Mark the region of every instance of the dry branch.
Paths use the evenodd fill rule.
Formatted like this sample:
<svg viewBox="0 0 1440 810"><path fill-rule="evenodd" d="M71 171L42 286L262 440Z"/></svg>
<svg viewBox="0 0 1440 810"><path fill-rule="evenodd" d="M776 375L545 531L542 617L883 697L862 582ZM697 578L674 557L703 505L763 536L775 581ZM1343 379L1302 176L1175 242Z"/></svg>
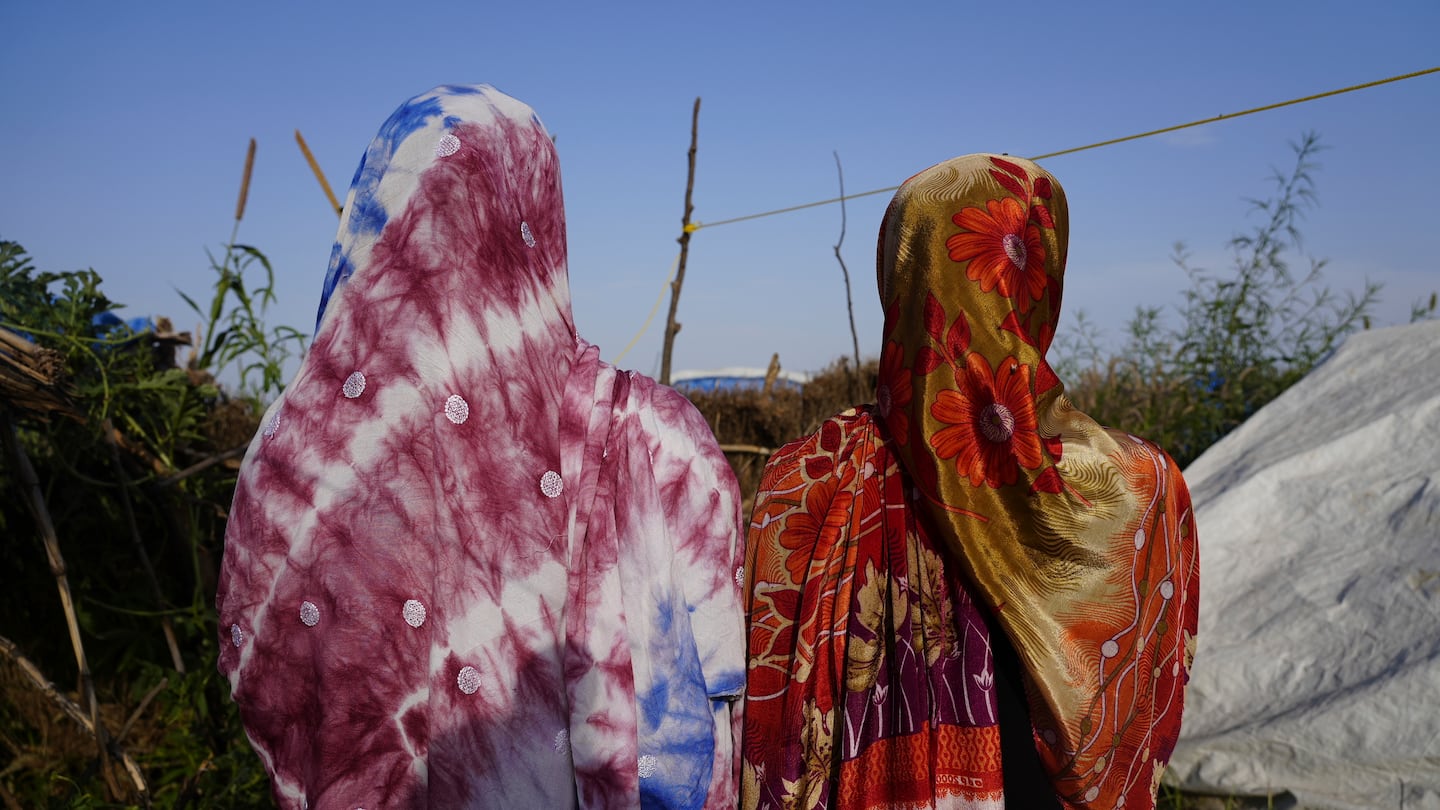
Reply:
<svg viewBox="0 0 1440 810"><path fill-rule="evenodd" d="M677 240L681 247L675 278L671 285L672 293L664 337L660 377L659 381L667 386L670 382L674 340L682 325L676 320L678 301L683 283L691 235L694 230L691 226L692 204L698 136L698 121L701 99L696 97L693 108L691 141L688 153L688 168L681 236Z"/></svg>
<svg viewBox="0 0 1440 810"><path fill-rule="evenodd" d="M846 233L847 219L842 165L837 150L834 154L839 179L840 205L842 220L839 237L834 247L834 253L840 265L844 279L849 325L852 337L855 364L850 376L852 395L857 398L865 396L860 382L861 362L857 331L854 316L852 291L849 274L841 250Z"/></svg>
<svg viewBox="0 0 1440 810"><path fill-rule="evenodd" d="M143 714L155 697L169 685L169 678L161 678L143 697L114 738L117 746L121 744L126 736Z"/></svg>
<svg viewBox="0 0 1440 810"><path fill-rule="evenodd" d="M248 449L248 443L208 457L182 470L155 482L155 486L162 488L170 487L217 464L234 459L243 457Z"/></svg>

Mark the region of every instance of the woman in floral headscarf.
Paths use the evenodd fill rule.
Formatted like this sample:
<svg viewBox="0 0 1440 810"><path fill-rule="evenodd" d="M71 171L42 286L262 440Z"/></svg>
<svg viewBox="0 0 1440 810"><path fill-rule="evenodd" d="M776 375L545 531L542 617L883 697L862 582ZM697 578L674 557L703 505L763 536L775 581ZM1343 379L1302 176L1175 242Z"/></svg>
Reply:
<svg viewBox="0 0 1440 810"><path fill-rule="evenodd" d="M552 140L528 106L487 87L443 87L410 100L390 117L364 157L344 209L312 350L250 447L231 511L218 603L222 632L220 665L283 808L721 808L735 805L734 708L743 685L743 628L736 575L740 553L737 485L703 418L676 392L600 362L597 349L577 337L571 316L558 163Z"/></svg>
<svg viewBox="0 0 1440 810"><path fill-rule="evenodd" d="M747 544L749 665L742 771L742 806L801 808L1150 808L1178 731L1196 624L1198 586L1193 518L1182 477L1164 451L1139 438L1103 428L1072 407L1045 356L1058 316L1068 223L1064 194L1053 178L1033 162L976 154L939 164L908 180L895 195L881 230L878 271L886 324L875 404L843 412L777 453L765 469Z"/></svg>

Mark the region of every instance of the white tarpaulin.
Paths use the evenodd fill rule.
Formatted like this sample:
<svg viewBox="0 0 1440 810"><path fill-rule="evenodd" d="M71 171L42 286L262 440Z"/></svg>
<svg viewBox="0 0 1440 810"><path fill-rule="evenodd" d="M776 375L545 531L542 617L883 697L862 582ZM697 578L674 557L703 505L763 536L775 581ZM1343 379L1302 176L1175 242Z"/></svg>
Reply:
<svg viewBox="0 0 1440 810"><path fill-rule="evenodd" d="M1186 788L1240 794L1289 791L1303 808L1440 808L1440 321L1356 334L1322 365L1204 454L1185 473L1193 495L1200 541L1201 601L1199 644L1174 771Z"/></svg>

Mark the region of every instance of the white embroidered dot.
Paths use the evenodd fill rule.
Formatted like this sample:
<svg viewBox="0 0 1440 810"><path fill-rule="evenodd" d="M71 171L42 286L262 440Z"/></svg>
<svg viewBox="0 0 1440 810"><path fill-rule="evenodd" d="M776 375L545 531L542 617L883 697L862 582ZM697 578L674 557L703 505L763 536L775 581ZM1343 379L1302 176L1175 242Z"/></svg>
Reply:
<svg viewBox="0 0 1440 810"><path fill-rule="evenodd" d="M556 732L553 742L553 750L558 754L567 756L570 752L570 739L567 729L562 729Z"/></svg>
<svg viewBox="0 0 1440 810"><path fill-rule="evenodd" d="M653 755L646 754L638 758L638 771L640 778L647 778L651 777L657 772L658 766L658 759Z"/></svg>
<svg viewBox="0 0 1440 810"><path fill-rule="evenodd" d="M1180 670L1180 665L1179 661L1175 661L1172 666L1172 677L1178 677Z"/></svg>
<svg viewBox="0 0 1440 810"><path fill-rule="evenodd" d="M1142 528L1137 530L1134 536L1134 545L1137 550L1143 547L1146 539L1145 530Z"/></svg>
<svg viewBox="0 0 1440 810"><path fill-rule="evenodd" d="M1174 585L1169 579L1161 583L1159 590L1163 598L1168 600L1174 597Z"/></svg>
<svg viewBox="0 0 1440 810"><path fill-rule="evenodd" d="M418 600L410 599L405 602L403 606L402 613L405 622L412 627L417 628L421 627L427 619L427 610L423 603Z"/></svg>
<svg viewBox="0 0 1440 810"><path fill-rule="evenodd" d="M459 425L467 421L470 413L468 404L460 395L451 395L446 401L444 409L445 416L453 423Z"/></svg>
<svg viewBox="0 0 1440 810"><path fill-rule="evenodd" d="M436 144L434 150L436 156L442 158L451 156L458 151L461 145L460 141L453 133L446 133Z"/></svg>
<svg viewBox="0 0 1440 810"><path fill-rule="evenodd" d="M527 222L522 221L521 226L521 232L522 238L527 247L534 248L536 241Z"/></svg>
<svg viewBox="0 0 1440 810"><path fill-rule="evenodd" d="M1085 801L1094 801L1098 796L1100 790L1098 786L1093 786L1085 793Z"/></svg>
<svg viewBox="0 0 1440 810"><path fill-rule="evenodd" d="M278 408L267 422L262 432L265 438L272 438L277 432L281 423L283 408Z"/></svg>
<svg viewBox="0 0 1440 810"><path fill-rule="evenodd" d="M362 395L366 387L366 377L362 372L357 370L351 373L345 381L342 387L342 393L346 398L355 399Z"/></svg>
<svg viewBox="0 0 1440 810"><path fill-rule="evenodd" d="M737 586L743 588L744 584L744 572L743 567L744 566L735 568L734 579Z"/></svg>
<svg viewBox="0 0 1440 810"><path fill-rule="evenodd" d="M307 626L313 627L320 621L320 613L318 608L314 603L307 600L302 602L299 613L301 622Z"/></svg>
<svg viewBox="0 0 1440 810"><path fill-rule="evenodd" d="M235 647L240 647L243 643L245 639L245 634L238 624L232 624L230 629L232 642Z"/></svg>
<svg viewBox="0 0 1440 810"><path fill-rule="evenodd" d="M479 672L473 666L466 666L460 670L457 676L457 686L464 694L469 695L473 694L480 688L481 682L481 677Z"/></svg>
<svg viewBox="0 0 1440 810"><path fill-rule="evenodd" d="M1104 642L1101 646L1101 654L1106 658L1112 658L1118 655L1119 649L1118 644L1112 639Z"/></svg>
<svg viewBox="0 0 1440 810"><path fill-rule="evenodd" d="M552 470L544 472L540 480L540 489L545 496L551 498L555 498L559 496L563 490L563 481L559 473Z"/></svg>

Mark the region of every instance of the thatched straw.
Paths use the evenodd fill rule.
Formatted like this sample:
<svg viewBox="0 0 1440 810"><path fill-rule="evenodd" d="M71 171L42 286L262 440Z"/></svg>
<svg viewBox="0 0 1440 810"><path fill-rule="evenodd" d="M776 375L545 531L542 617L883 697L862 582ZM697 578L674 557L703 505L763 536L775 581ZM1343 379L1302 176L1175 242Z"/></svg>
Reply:
<svg viewBox="0 0 1440 810"><path fill-rule="evenodd" d="M65 359L58 351L40 347L13 331L0 327L0 405L8 405L20 410L39 414L58 413L78 419L84 418L71 403L65 391Z"/></svg>

